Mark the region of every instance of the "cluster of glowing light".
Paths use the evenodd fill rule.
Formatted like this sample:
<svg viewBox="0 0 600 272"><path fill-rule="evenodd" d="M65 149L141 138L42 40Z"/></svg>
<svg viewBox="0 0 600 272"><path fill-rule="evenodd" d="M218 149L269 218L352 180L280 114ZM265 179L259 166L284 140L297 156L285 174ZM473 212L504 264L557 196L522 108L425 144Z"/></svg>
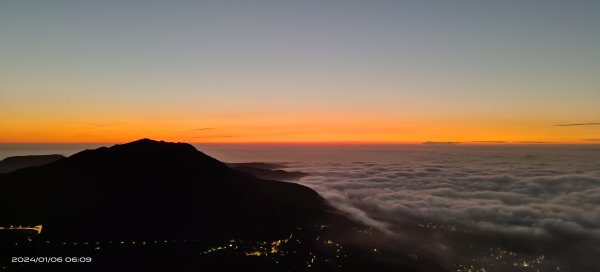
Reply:
<svg viewBox="0 0 600 272"><path fill-rule="evenodd" d="M536 257L525 256L514 251L498 247L496 248L489 248L489 251L481 257L473 258L471 264L460 264L456 266L457 272L485 272L489 270L493 267L498 268L503 268L507 270L524 271L540 271L545 268L548 269L544 265L545 255L540 255ZM558 271L561 267L556 267Z"/></svg>
<svg viewBox="0 0 600 272"><path fill-rule="evenodd" d="M0 230L15 230L20 231L18 230L27 231L33 231L37 233L37 234L41 234L43 225L27 226L20 226L22 225L16 226L12 226L12 225L8 227L0 227Z"/></svg>

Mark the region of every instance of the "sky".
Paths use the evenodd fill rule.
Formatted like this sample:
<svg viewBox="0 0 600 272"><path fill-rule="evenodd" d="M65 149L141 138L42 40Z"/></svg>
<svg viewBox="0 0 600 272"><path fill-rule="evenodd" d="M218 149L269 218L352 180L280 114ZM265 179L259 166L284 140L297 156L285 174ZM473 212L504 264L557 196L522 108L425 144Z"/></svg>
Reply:
<svg viewBox="0 0 600 272"><path fill-rule="evenodd" d="M600 1L462 1L336 1L330 0L308 1L18 1L2 0L0 4L0 142L119 142L145 138L192 142L399 142L447 141L480 143L507 142L600 143Z"/></svg>

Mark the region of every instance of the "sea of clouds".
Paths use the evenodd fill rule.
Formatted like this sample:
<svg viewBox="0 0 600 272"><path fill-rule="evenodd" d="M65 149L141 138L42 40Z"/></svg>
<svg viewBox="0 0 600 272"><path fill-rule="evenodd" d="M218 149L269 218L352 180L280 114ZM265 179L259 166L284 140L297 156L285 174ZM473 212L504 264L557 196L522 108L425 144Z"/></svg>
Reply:
<svg viewBox="0 0 600 272"><path fill-rule="evenodd" d="M262 161L286 164L285 170L306 172L310 175L295 181L315 189L331 203L354 219L385 233L383 239L389 251L397 249L400 256L411 250L444 264L448 271L600 271L600 160L600 145L474 146L459 145L429 146L368 145L364 146L269 146L251 145L246 146L200 145L199 149L223 161L234 162ZM0 145L0 157L35 154L69 154L84 148L80 146L22 146ZM410 259L418 255L410 253ZM391 254L391 258L402 257Z"/></svg>
<svg viewBox="0 0 600 272"><path fill-rule="evenodd" d="M401 234L418 225L429 224L440 228L450 226L477 245L478 250L500 246L531 256L544 256L545 262L555 269L570 271L600 271L600 261L596 260L600 253L600 150L595 148L577 147L539 147L487 148L432 147L410 152L391 152L399 158L373 162L323 162L291 163L289 169L306 172L311 175L298 180L303 184L315 189L331 203L357 220L390 233ZM422 239L437 237L435 243L443 241L447 248L458 248L466 246L457 242L457 235L443 234L447 237L427 236Z"/></svg>

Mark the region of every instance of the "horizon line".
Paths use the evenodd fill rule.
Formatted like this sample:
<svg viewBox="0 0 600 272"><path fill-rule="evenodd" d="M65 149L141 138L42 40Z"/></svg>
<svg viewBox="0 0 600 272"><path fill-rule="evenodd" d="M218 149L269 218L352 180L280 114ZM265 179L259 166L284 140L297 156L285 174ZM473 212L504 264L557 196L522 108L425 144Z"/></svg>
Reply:
<svg viewBox="0 0 600 272"><path fill-rule="evenodd" d="M586 140L558 142L558 141L549 142L545 141L474 141L422 141L250 141L228 142L207 142L183 141L156 139L156 141L161 141L179 143L186 143L196 145L202 144L207 145L217 144L220 145L409 145L432 146L450 146L473 145L491 145L495 146L508 145L595 145L600 144L600 142ZM77 144L100 145L107 145L124 144L145 138L140 138L135 140L96 142L39 142L0 142L0 144Z"/></svg>

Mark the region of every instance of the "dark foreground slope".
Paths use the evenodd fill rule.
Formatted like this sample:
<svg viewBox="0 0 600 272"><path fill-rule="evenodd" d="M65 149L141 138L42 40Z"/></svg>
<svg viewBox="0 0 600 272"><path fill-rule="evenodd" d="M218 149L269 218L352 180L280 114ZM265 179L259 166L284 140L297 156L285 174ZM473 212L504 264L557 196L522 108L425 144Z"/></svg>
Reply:
<svg viewBox="0 0 600 272"><path fill-rule="evenodd" d="M189 144L160 142L145 139L108 148L87 150L45 165L21 169L0 175L0 229L0 271L342 271L441 271L425 259L413 260L403 253L402 258L382 256L371 248L358 246L346 247L341 239L350 239L357 233L368 233L365 228L347 219L310 188L297 184L260 179L250 174L237 171L197 150ZM26 229L18 226L41 226L41 233Z"/></svg>

